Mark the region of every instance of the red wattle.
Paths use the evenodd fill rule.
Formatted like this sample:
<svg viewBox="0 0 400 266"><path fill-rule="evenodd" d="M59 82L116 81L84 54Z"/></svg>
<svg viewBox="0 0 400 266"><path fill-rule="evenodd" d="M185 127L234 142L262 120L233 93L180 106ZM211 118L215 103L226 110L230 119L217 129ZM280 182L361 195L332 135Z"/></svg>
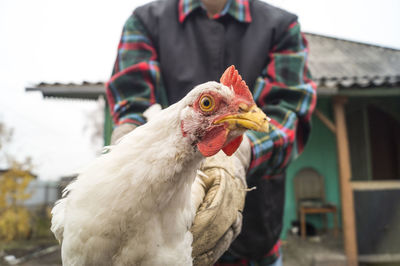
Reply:
<svg viewBox="0 0 400 266"><path fill-rule="evenodd" d="M208 157L214 155L220 151L225 143L227 138L228 132L225 128L225 126L220 126L213 129L206 133L201 142L198 143L197 146L199 150L202 154L203 156Z"/></svg>
<svg viewBox="0 0 400 266"><path fill-rule="evenodd" d="M243 139L243 137L241 134L240 136L236 138L229 143L224 147L222 149L227 156L231 156L239 147Z"/></svg>

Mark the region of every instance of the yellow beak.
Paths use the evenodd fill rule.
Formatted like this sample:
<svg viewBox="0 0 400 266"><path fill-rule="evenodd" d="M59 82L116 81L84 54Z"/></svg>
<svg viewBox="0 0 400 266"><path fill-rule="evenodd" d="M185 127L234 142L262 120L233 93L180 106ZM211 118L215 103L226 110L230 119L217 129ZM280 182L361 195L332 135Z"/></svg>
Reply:
<svg viewBox="0 0 400 266"><path fill-rule="evenodd" d="M262 132L268 133L269 129L269 123L270 119L266 116L264 112L254 104L254 105L249 108L244 105L240 106L242 111L246 111L245 112L237 114L225 116L215 121L214 120L214 124L228 123L228 128L231 130L239 128L244 128Z"/></svg>

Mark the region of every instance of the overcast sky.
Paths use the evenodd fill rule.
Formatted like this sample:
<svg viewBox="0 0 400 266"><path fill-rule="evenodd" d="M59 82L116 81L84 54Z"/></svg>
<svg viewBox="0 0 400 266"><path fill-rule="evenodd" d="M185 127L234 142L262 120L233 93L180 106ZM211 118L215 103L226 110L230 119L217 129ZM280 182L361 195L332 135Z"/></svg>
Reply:
<svg viewBox="0 0 400 266"><path fill-rule="evenodd" d="M90 144L88 134L82 134L85 121L85 113L95 110L96 102L79 102L52 100L43 100L40 94L23 92L25 87L40 82L62 82L105 81L109 77L116 53L116 49L123 24L136 5L150 1L116 0L112 1L84 0L0 0L0 119L15 129L14 143L10 149L19 159L30 155L36 165L35 170L42 179L56 179L65 174L69 174L95 156L94 147ZM268 2L298 14L303 31L400 49L400 0L272 0Z"/></svg>

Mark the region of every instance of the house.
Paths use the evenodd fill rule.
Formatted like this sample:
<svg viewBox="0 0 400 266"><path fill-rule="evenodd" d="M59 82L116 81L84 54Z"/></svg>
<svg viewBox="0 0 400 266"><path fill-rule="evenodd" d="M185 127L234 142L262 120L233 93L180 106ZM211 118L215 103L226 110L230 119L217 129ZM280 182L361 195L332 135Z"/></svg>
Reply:
<svg viewBox="0 0 400 266"><path fill-rule="evenodd" d="M300 169L310 166L318 170L325 178L327 200L334 203L342 209L339 213L346 215L339 220L348 223L342 224L346 249L353 245L360 256L360 261L371 262L381 262L385 260L384 255L400 253L400 229L397 225L400 221L400 141L399 137L400 129L400 51L311 34L307 34L310 48L309 66L314 78L318 84L318 101L316 111L313 117L313 128L308 146L301 157L290 166L287 173L285 224L285 229L296 216L292 179ZM318 226L319 217L310 217L315 219Z"/></svg>
<svg viewBox="0 0 400 266"><path fill-rule="evenodd" d="M25 172L33 177L32 178L26 188L23 192L29 195L27 198L18 203L22 205L30 210L34 210L43 208L43 206L48 206L53 205L55 201L59 198L58 191L58 185L56 182L48 181L41 180L37 178L37 176L29 172ZM10 169L0 169L0 181L3 175L10 171ZM19 191L20 194L23 191ZM13 176L14 180L16 178ZM17 183L21 181L16 181Z"/></svg>
<svg viewBox="0 0 400 266"><path fill-rule="evenodd" d="M304 153L288 168L286 183L286 202L282 238L286 238L286 233L292 221L297 219L296 203L294 198L293 179L298 171L306 167L312 167L324 176L327 201L338 205L347 258L351 261L357 260L367 262L384 262L388 255L400 256L400 170L400 106L400 50L386 48L313 34L306 34L310 48L309 67L318 86L318 102L313 119L313 130ZM104 95L104 83L63 84L49 84L43 83L31 88L26 91L40 90L45 97L62 97L96 99L100 95ZM109 142L111 130L111 122L106 106L105 142ZM321 228L321 217L311 215L307 220ZM329 217L328 225L332 227L333 221Z"/></svg>

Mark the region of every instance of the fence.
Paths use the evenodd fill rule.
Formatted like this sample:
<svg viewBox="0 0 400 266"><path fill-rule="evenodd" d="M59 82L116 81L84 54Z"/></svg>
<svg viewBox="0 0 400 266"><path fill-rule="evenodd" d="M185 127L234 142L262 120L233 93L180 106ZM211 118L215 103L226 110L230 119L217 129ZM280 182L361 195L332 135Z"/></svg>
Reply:
<svg viewBox="0 0 400 266"><path fill-rule="evenodd" d="M54 204L58 200L59 196L59 182L46 181L40 180L33 180L28 186L26 191L31 194L31 197L24 201L23 205L28 208L33 208L41 206L50 206Z"/></svg>

